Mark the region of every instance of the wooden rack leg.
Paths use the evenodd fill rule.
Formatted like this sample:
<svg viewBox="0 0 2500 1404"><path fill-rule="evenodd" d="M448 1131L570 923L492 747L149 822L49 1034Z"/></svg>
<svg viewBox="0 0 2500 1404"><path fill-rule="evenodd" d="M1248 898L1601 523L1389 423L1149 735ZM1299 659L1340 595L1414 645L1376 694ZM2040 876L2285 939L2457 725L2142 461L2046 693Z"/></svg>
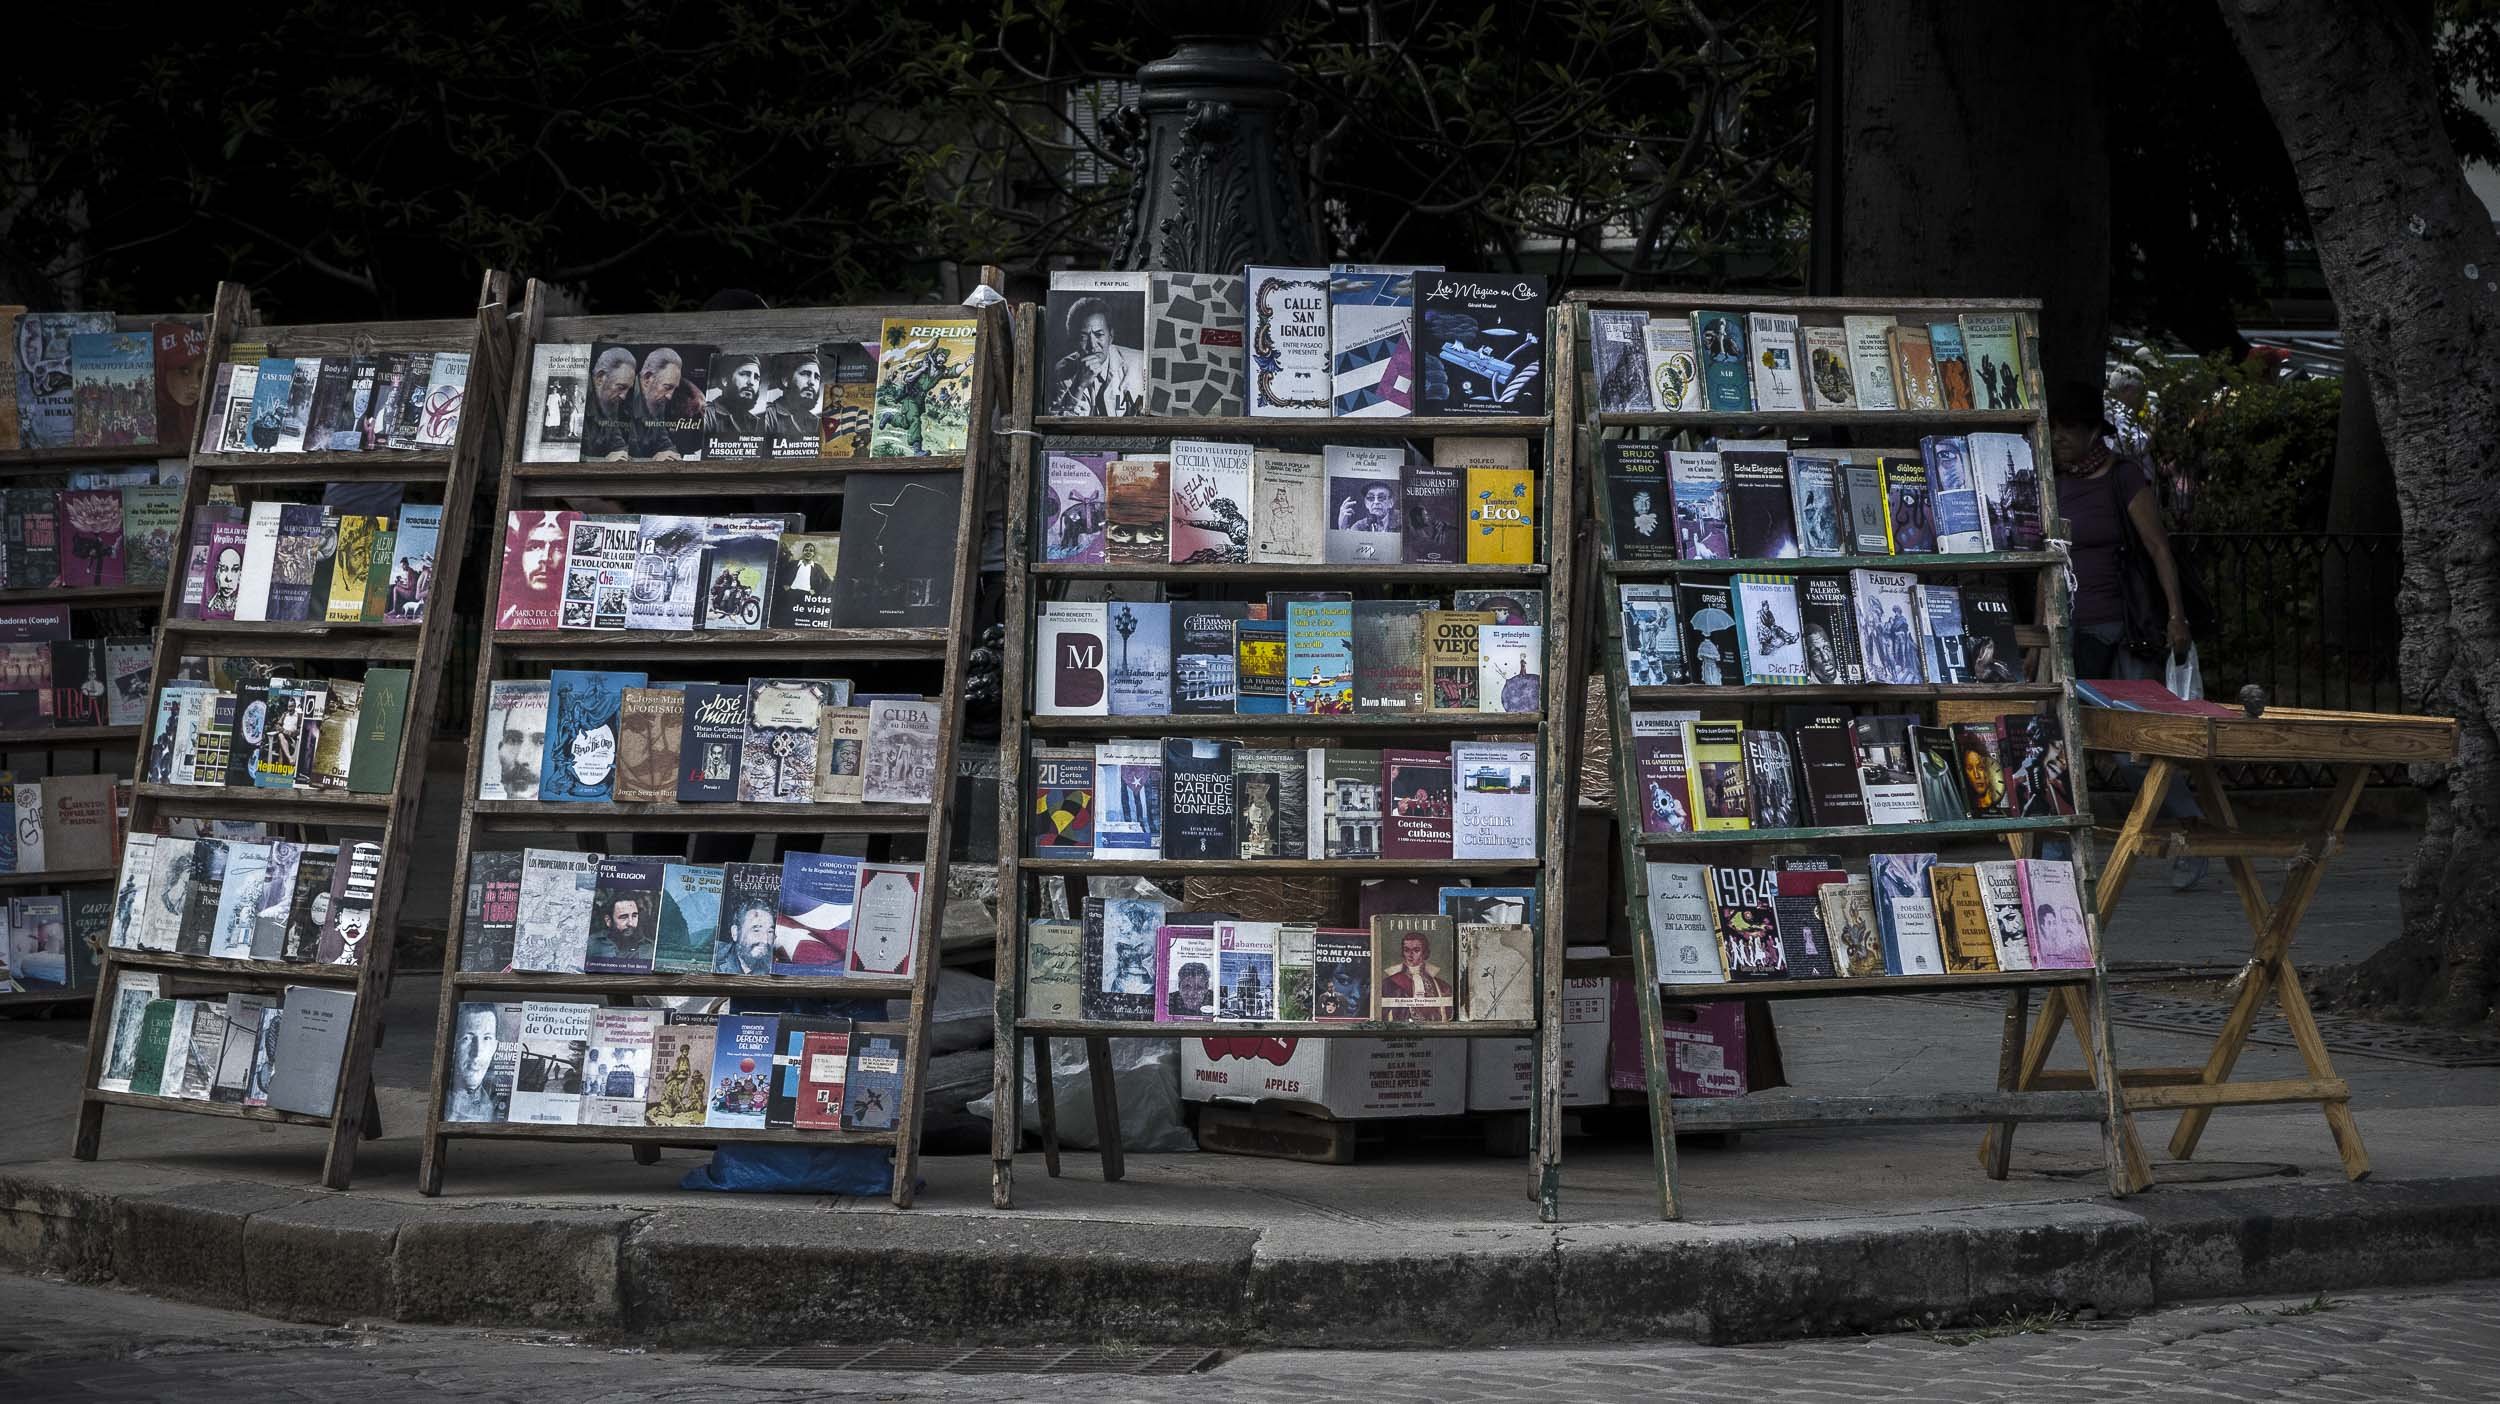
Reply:
<svg viewBox="0 0 2500 1404"><path fill-rule="evenodd" d="M1117 1092L1109 1039L1105 1037L1088 1037L1085 1041L1104 1179L1108 1183L1124 1178L1125 1170Z"/></svg>
<svg viewBox="0 0 2500 1404"><path fill-rule="evenodd" d="M85 1161L97 1160L100 1150L101 1129L107 1104L96 1101L83 1099L74 1139L72 1153L74 1158ZM99 1005L107 1002L99 997Z"/></svg>
<svg viewBox="0 0 2500 1404"><path fill-rule="evenodd" d="M2149 1189L2154 1179L2126 1104L2122 1075L2118 1069L2113 1038L2107 1018L2105 983L2097 982L2087 989L2069 987L2062 992L2068 1005L2068 1021L2074 1030L2086 1064L2106 1100L2103 1134L2111 1194L2116 1198Z"/></svg>
<svg viewBox="0 0 2500 1404"><path fill-rule="evenodd" d="M2001 1037L2000 1064L1997 1085L2000 1091L2010 1092L2023 1090L2026 1080L2024 1069L2028 1055L2029 987L2023 986L2008 990ZM2003 1181L2009 1175L2013 1135L2019 1123L2002 1121L1990 1129L1984 1137L1979 1156L1987 1178Z"/></svg>
<svg viewBox="0 0 2500 1404"><path fill-rule="evenodd" d="M2068 1003L2053 992L2043 1003L2040 1021L2031 1027L2028 1040L2023 1046L2011 1090L2028 1090L2046 1066L2060 1030L2071 1012ZM2014 1124L1993 1124L1984 1137L1980 1150L1981 1164L1992 1178L2002 1179L2009 1170ZM2017 991L2015 997L2028 1000L2028 987Z"/></svg>
<svg viewBox="0 0 2500 1404"><path fill-rule="evenodd" d="M637 1142L631 1148L634 1161L638 1165L649 1166L658 1164L661 1158L661 1148L655 1144Z"/></svg>
<svg viewBox="0 0 2500 1404"><path fill-rule="evenodd" d="M1040 1135L1046 1173L1052 1179L1061 1174L1059 1137L1056 1121L1055 1093L1052 1078L1050 1038L1045 1035L1034 1035L1031 1040L1034 1068L1034 1081Z"/></svg>
<svg viewBox="0 0 2500 1404"><path fill-rule="evenodd" d="M364 1099L364 1111L361 1135L363 1140L372 1141L381 1139L384 1134L382 1116L376 1089L368 1082Z"/></svg>

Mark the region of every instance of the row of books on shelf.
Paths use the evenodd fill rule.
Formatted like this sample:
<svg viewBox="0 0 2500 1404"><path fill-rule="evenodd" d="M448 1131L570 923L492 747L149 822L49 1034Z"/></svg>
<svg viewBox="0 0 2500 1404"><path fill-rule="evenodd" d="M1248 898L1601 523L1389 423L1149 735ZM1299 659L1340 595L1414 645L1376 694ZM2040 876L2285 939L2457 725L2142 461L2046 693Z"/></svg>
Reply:
<svg viewBox="0 0 2500 1404"><path fill-rule="evenodd" d="M9 609L1 626L25 623L26 629L9 628L8 633L58 634L47 639L0 643L0 732L35 732L47 729L138 726L145 714L153 655L149 639L143 635L79 639L70 637L69 610L62 605L29 610Z"/></svg>
<svg viewBox="0 0 2500 1404"><path fill-rule="evenodd" d="M1041 918L1027 923L1023 1007L1027 1018L1141 1022L1533 1022L1536 937L1532 921L1488 922L1461 919L1445 899L1443 912L1375 914L1365 928L1333 928L1305 922L1243 922L1230 913L1186 911L1154 895L1085 898L1081 919ZM1534 913L1532 889L1446 889L1478 904L1491 894Z"/></svg>
<svg viewBox="0 0 2500 1404"><path fill-rule="evenodd" d="M1041 605L1036 621L1034 711L1045 716L1448 714L1534 714L1542 708L1543 640L1541 592L1455 591L1456 609L1443 610L1438 599L1354 600L1348 591L1271 592L1265 601L1049 601Z"/></svg>
<svg viewBox="0 0 2500 1404"><path fill-rule="evenodd" d="M933 314L926 317L887 318L876 341L828 340L811 345L729 348L688 342L543 344L535 347L521 459L533 463L647 460L722 461L947 455L965 451L976 362L977 320Z"/></svg>
<svg viewBox="0 0 2500 1404"><path fill-rule="evenodd" d="M1671 584L1628 583L1619 586L1624 664L1633 686L2008 684L2026 679L2009 593L2001 583L1985 580L1952 583L1860 567L1844 575L1764 573L1683 577Z"/></svg>
<svg viewBox="0 0 2500 1404"><path fill-rule="evenodd" d="M1781 855L1771 866L1646 863L1646 906L1659 980L1665 984L1713 984L1754 980L1853 978L2089 968L2094 961L2074 866L2064 858L1940 864L1935 853L1870 854L1862 873L1832 855Z"/></svg>
<svg viewBox="0 0 2500 1404"><path fill-rule="evenodd" d="M734 683L651 681L646 673L557 669L545 680L496 680L490 683L486 723L479 747L477 796L480 800L591 803L928 804L934 797L941 716L938 704L914 694L855 694L849 679L754 678Z"/></svg>
<svg viewBox="0 0 2500 1404"><path fill-rule="evenodd" d="M131 799L130 781L110 774L59 775L21 778L0 771L0 815L11 816L0 836L0 873L89 872L109 868L120 845Z"/></svg>
<svg viewBox="0 0 2500 1404"><path fill-rule="evenodd" d="M367 666L361 679L296 677L280 673L241 680L232 690L190 679L171 679L158 693L141 778L148 783L376 795L389 794L396 780L413 674L406 667Z"/></svg>
<svg viewBox="0 0 2500 1404"><path fill-rule="evenodd" d="M708 1014L533 1000L507 1003L465 1002L459 1006L442 1118L445 1122L889 1132L896 1127L902 1093L904 1040L861 1032L848 1020L794 1014Z"/></svg>
<svg viewBox="0 0 2500 1404"><path fill-rule="evenodd" d="M343 845L143 834L126 838L107 944L116 948L231 960L354 966L365 958L384 857L382 845L367 841Z"/></svg>
<svg viewBox="0 0 2500 1404"><path fill-rule="evenodd" d="M925 870L919 863L876 862L838 853L792 853L779 863L696 864L655 857L534 848L472 855L459 964L462 971L610 975L721 974L906 979L912 976Z"/></svg>
<svg viewBox="0 0 2500 1404"><path fill-rule="evenodd" d="M204 454L403 451L444 448L453 442L460 423L472 358L468 352L387 351L347 356L268 357L249 353L262 349L238 344L217 368L197 447Z"/></svg>
<svg viewBox="0 0 2500 1404"><path fill-rule="evenodd" d="M1043 314L1041 413L1072 416L1386 417L1416 415L1541 416L1546 410L1547 285L1539 275L1450 273L1435 266L1335 265L1328 267L1251 266L1236 274L1067 270L1053 273Z"/></svg>
<svg viewBox="0 0 2500 1404"><path fill-rule="evenodd" d="M1929 725L1912 716L1856 716L1791 707L1786 730L1748 727L1738 721L1703 721L1693 712L1632 712L1629 738L1640 795L1641 830L1652 833L1909 824L1983 818L2038 818L2076 813L2072 763L2060 719L2053 713L2013 713L1992 721Z"/></svg>
<svg viewBox="0 0 2500 1404"><path fill-rule="evenodd" d="M845 554L839 532L806 532L800 513L722 516L596 514L537 510L508 512L495 627L502 630L666 630L739 631L942 625L951 603L961 479L951 474L903 475L857 485L848 501L873 527L863 548Z"/></svg>
<svg viewBox="0 0 2500 1404"><path fill-rule="evenodd" d="M2019 410L2036 404L2037 348L2023 346L2028 330L2013 312L1969 312L1930 319L1882 314L1835 316L1704 310L1676 313L1597 308L1589 313L1594 375L1600 412L1781 412L1875 410Z"/></svg>
<svg viewBox="0 0 2500 1404"><path fill-rule="evenodd" d="M1528 565L1537 561L1537 488L1526 439L1435 438L1429 463L1404 444L1324 445L1318 454L1263 449L1244 443L1174 439L1165 454L1048 452L1041 487L1041 561L1088 564L1439 564Z"/></svg>
<svg viewBox="0 0 2500 1404"><path fill-rule="evenodd" d="M423 621L435 576L443 506L403 502L400 484L329 484L319 504L256 500L247 507L206 501L194 510L185 545L185 573L176 616L207 621L418 624Z"/></svg>
<svg viewBox="0 0 2500 1404"><path fill-rule="evenodd" d="M0 376L11 382L9 393L0 396L0 451L71 447L187 445L200 394L200 369L206 355L206 330L197 319L167 318L125 327L112 311L32 313L21 307L0 307Z"/></svg>
<svg viewBox="0 0 2500 1404"><path fill-rule="evenodd" d="M1314 859L1533 861L1539 853L1537 758L1531 743L1460 741L1441 748L1264 747L1225 739L1169 737L1158 740L1108 740L1089 747L1035 747L1029 812L1031 856L1102 861Z"/></svg>
<svg viewBox="0 0 2500 1404"><path fill-rule="evenodd" d="M180 523L184 486L148 483L86 488L11 487L0 493L0 548L5 550L5 584L14 591L162 585L167 576Z"/></svg>
<svg viewBox="0 0 2500 1404"><path fill-rule="evenodd" d="M180 999L165 997L166 982L158 972L123 970L117 974L99 1090L269 1109L323 1117L332 1114L339 1074L353 1020L356 993L335 987L286 986L280 996L237 992L218 997Z"/></svg>
<svg viewBox="0 0 2500 1404"><path fill-rule="evenodd" d="M1658 440L1609 439L1603 450L1612 521L1610 545L1618 562L1985 553L2041 550L2045 540L2041 485L2030 442L2019 434L1978 433L1922 438L1919 451L1834 448L1791 452L1782 441L1716 441L1704 450L1677 450Z"/></svg>
<svg viewBox="0 0 2500 1404"><path fill-rule="evenodd" d="M68 888L61 893L12 896L6 906L6 970L0 972L0 993L59 994L92 989L99 978L94 943L102 941L112 918L114 889L108 883Z"/></svg>

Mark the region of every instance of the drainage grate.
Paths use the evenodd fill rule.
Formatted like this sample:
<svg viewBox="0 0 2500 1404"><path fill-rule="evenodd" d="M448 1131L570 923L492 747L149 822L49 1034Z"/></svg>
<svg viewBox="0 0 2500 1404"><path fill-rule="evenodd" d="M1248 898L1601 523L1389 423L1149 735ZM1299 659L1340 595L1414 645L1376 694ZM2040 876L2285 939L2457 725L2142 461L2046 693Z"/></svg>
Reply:
<svg viewBox="0 0 2500 1404"><path fill-rule="evenodd" d="M1181 1376L1212 1368L1224 1358L1222 1350L1194 1347L1129 1350L1087 1347L968 1347L889 1344L876 1346L836 1345L742 1348L712 1356L713 1365L892 1373L984 1375L996 1374Z"/></svg>
<svg viewBox="0 0 2500 1404"><path fill-rule="evenodd" d="M2382 1059L2438 1068L2500 1067L2500 1039L2472 1033L2320 1013L2315 1020L2330 1053ZM2108 999L2110 1021L2123 1026L2211 1037L2218 1036L2228 1015L2228 1004L2122 990L2111 992ZM2247 1039L2252 1044L2288 1048L2299 1046L2282 1016L2270 1005L2264 1006ZM2003 995L1944 993L1933 996L1942 1002L1995 1009L2003 1008Z"/></svg>

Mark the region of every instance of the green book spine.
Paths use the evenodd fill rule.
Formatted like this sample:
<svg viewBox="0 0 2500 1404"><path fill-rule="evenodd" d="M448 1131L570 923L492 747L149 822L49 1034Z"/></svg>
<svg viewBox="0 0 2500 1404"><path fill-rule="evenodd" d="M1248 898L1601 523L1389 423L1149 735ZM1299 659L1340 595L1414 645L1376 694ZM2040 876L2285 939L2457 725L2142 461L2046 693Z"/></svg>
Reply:
<svg viewBox="0 0 2500 1404"><path fill-rule="evenodd" d="M374 542L361 614L361 622L369 623L382 622L387 614L388 589L395 556L397 532L395 528L384 528L377 534Z"/></svg>
<svg viewBox="0 0 2500 1404"><path fill-rule="evenodd" d="M175 1006L173 1000L151 1000L144 1012L137 1048L131 1091L141 1095L160 1095Z"/></svg>
<svg viewBox="0 0 2500 1404"><path fill-rule="evenodd" d="M360 794L386 794L394 787L411 683L410 669L393 667L374 667L367 669L357 737L349 775L349 791Z"/></svg>

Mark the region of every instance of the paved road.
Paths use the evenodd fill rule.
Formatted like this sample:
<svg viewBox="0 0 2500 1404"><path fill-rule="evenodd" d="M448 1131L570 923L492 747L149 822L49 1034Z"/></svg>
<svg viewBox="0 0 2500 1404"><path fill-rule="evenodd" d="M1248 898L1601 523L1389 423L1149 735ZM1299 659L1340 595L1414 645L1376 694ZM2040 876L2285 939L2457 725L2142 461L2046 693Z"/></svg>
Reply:
<svg viewBox="0 0 2500 1404"><path fill-rule="evenodd" d="M1757 1400L1775 1404L1852 1404L1870 1398L1910 1401L2058 1400L2060 1404L2193 1398L2201 1404L2352 1400L2491 1401L2500 1398L2500 1281L2411 1293L2359 1294L2324 1305L2277 1301L2178 1308L2127 1321L1978 1336L1890 1336L1736 1348L1672 1346L1430 1353L1284 1352L1240 1354L1209 1373L1181 1378L912 1375L721 1366L703 1355L613 1351L569 1340L455 1330L328 1331L57 1283L0 1277L0 1398L233 1403L238 1400L403 1401L455 1398L535 1404L643 1400L731 1404L775 1400L1000 1401L1078 1395L1091 1404L1163 1401L1209 1404L1361 1398L1383 1404L1411 1401Z"/></svg>

